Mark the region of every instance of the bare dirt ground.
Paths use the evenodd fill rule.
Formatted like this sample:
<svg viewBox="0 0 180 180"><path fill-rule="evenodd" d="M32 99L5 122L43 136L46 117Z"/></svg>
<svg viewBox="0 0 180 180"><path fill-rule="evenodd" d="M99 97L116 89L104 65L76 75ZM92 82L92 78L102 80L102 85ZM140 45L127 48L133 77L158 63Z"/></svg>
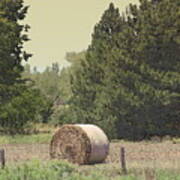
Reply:
<svg viewBox="0 0 180 180"><path fill-rule="evenodd" d="M120 148L124 146L126 153L126 157L127 167L130 168L151 168L176 169L180 169L180 144L175 144L169 141L161 143L143 142L123 142L111 143L110 145L110 149L109 156L108 156L104 165L109 165L109 164L113 165L120 166ZM49 145L47 144L27 144L15 145L10 144L6 145L1 145L0 148L4 148L6 153L6 162L7 164L11 164L17 162L21 162L33 159L49 160L50 159L49 154Z"/></svg>

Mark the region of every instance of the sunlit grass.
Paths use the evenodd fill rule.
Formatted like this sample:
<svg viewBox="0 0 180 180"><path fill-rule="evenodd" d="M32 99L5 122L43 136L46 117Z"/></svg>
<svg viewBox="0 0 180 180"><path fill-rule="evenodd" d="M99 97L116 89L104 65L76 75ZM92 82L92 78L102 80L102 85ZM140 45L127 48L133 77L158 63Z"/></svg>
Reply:
<svg viewBox="0 0 180 180"><path fill-rule="evenodd" d="M34 128L32 132L26 135L20 134L15 135L11 135L1 134L0 137L0 145L5 144L25 144L42 143L49 143L56 129L54 126L46 124L42 124L38 123L40 124L34 124L33 126Z"/></svg>
<svg viewBox="0 0 180 180"><path fill-rule="evenodd" d="M0 142L1 146L3 144L24 144L41 143L49 143L51 138L52 138L52 134L50 133L40 133L40 134L24 135L13 135L15 136L7 135L1 135L0 138Z"/></svg>

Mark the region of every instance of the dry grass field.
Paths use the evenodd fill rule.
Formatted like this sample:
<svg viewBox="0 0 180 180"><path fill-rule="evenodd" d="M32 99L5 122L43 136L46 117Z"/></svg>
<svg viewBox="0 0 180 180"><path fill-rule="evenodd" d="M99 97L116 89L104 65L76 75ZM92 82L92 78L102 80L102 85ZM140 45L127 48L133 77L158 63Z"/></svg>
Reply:
<svg viewBox="0 0 180 180"><path fill-rule="evenodd" d="M110 144L110 150L109 155L106 161L103 165L108 166L110 165L119 168L120 164L120 148L125 146L126 156L127 168L131 169L134 168L147 168L170 169L174 169L180 170L180 144L171 142L172 141L156 142L125 142L121 141L119 142L115 142ZM25 161L33 159L49 160L49 144L41 144L35 143L37 144L11 144L1 145L0 148L4 148L6 153L6 161L8 165L13 163ZM100 166L102 165L97 165Z"/></svg>

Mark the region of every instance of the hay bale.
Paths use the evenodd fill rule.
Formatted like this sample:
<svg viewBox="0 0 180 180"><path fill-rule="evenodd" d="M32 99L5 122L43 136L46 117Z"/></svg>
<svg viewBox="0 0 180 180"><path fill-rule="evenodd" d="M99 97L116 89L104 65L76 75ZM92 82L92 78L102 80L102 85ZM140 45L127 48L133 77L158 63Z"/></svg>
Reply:
<svg viewBox="0 0 180 180"><path fill-rule="evenodd" d="M62 159L66 159L71 162L73 163L82 164L90 164L99 163L103 162L106 158L108 154L109 150L109 142L107 137L102 130L98 127L94 125L90 125L79 124L75 125L63 125L54 135L51 141L50 148L50 154L51 158Z"/></svg>

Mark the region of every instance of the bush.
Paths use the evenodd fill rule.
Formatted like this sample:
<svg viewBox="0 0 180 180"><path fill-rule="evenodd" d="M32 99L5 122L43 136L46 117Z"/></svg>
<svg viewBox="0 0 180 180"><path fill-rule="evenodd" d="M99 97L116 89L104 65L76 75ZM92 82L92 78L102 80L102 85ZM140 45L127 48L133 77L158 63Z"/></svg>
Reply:
<svg viewBox="0 0 180 180"><path fill-rule="evenodd" d="M31 89L23 91L20 95L18 95L13 97L9 102L5 104L0 106L0 125L2 129L3 132L10 134L24 133L28 131L32 122L36 121L37 116L39 115L42 109L42 104L43 106L44 102L43 98L40 93L39 90L35 89Z"/></svg>
<svg viewBox="0 0 180 180"><path fill-rule="evenodd" d="M53 124L54 125L59 125L68 124L75 123L79 123L79 122L71 111L70 107L68 106L70 105L62 105L57 107L55 108L57 109L55 109L53 114L51 115L50 120L49 122Z"/></svg>

